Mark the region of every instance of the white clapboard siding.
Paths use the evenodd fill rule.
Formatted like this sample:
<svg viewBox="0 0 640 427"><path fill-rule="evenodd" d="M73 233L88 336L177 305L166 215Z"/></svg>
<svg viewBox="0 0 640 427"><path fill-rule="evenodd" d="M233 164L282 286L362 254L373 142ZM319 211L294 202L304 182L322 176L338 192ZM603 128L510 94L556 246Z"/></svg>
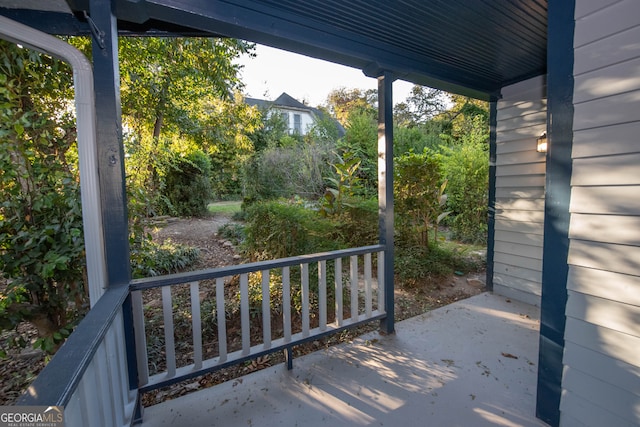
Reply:
<svg viewBox="0 0 640 427"><path fill-rule="evenodd" d="M569 254L568 261L571 266L579 266L632 275L637 276L640 281L638 275L640 272L640 246L624 245L620 245L572 239L569 246Z"/></svg>
<svg viewBox="0 0 640 427"><path fill-rule="evenodd" d="M504 218L496 225L496 229L498 230L510 232L517 232L521 233L538 235L542 235L543 231L538 223L532 222L527 222L515 220L512 220Z"/></svg>
<svg viewBox="0 0 640 427"><path fill-rule="evenodd" d="M496 177L494 275L493 286L494 292L537 305L540 301L543 230L544 216L544 193L546 166L545 155L536 151L536 140L546 129L546 86L544 77L537 77L502 89L502 98L497 104Z"/></svg>
<svg viewBox="0 0 640 427"><path fill-rule="evenodd" d="M570 230L570 237L574 239L626 245L640 246L640 216L633 216L584 214L576 213L572 215Z"/></svg>
<svg viewBox="0 0 640 427"><path fill-rule="evenodd" d="M612 126L579 130L574 132L572 158L577 159L600 156L634 153L638 152L638 143L640 136L640 121L635 122L618 124Z"/></svg>
<svg viewBox="0 0 640 427"><path fill-rule="evenodd" d="M540 223L540 224L544 222L544 212L540 211L527 211L511 210L507 211L501 210L496 210L496 218L506 221L515 221L531 223Z"/></svg>
<svg viewBox="0 0 640 427"><path fill-rule="evenodd" d="M531 175L511 176L496 176L496 188L507 187L519 187L523 188L528 187L540 188L544 188L545 184L545 174L535 174Z"/></svg>
<svg viewBox="0 0 640 427"><path fill-rule="evenodd" d="M594 269L586 267L572 266L569 272L567 287L568 290L607 299L625 301L629 304L640 306L640 282L635 275L630 275L598 269Z"/></svg>
<svg viewBox="0 0 640 427"><path fill-rule="evenodd" d="M526 135L520 139L513 139L503 138L506 136L502 134L500 140L505 141L497 143L496 150L498 155L510 153L527 152L531 147L531 139L530 135Z"/></svg>
<svg viewBox="0 0 640 427"><path fill-rule="evenodd" d="M539 279L535 280L529 280L498 272L494 274L494 286L499 286L506 287L524 294L529 294L533 296L540 297L541 291L539 284ZM527 299L533 299L533 297L527 297ZM513 296L513 294L509 294L509 296Z"/></svg>
<svg viewBox="0 0 640 427"><path fill-rule="evenodd" d="M640 152L630 154L622 154L610 156L603 156L580 159L573 159L572 185L577 186L606 186L629 185L640 185L640 171L638 167L640 164Z"/></svg>
<svg viewBox="0 0 640 427"><path fill-rule="evenodd" d="M510 199L520 198L527 199L544 199L544 189L540 188L530 188L508 187L502 187L497 189L496 190L496 197L503 199L503 198Z"/></svg>
<svg viewBox="0 0 640 427"><path fill-rule="evenodd" d="M542 259L542 254L539 247L534 246L530 246L513 243L505 242L496 242L494 247L494 251L497 252L505 253L533 258L538 259Z"/></svg>
<svg viewBox="0 0 640 427"><path fill-rule="evenodd" d="M561 426L640 425L640 301L640 2L631 0L615 1L576 0L576 13L574 79L574 127L570 233L568 289L561 409Z"/></svg>
<svg viewBox="0 0 640 427"><path fill-rule="evenodd" d="M614 215L625 215L623 216L636 215L640 210L640 185L631 185L627 186L576 186L572 187L571 202L570 212L575 213Z"/></svg>

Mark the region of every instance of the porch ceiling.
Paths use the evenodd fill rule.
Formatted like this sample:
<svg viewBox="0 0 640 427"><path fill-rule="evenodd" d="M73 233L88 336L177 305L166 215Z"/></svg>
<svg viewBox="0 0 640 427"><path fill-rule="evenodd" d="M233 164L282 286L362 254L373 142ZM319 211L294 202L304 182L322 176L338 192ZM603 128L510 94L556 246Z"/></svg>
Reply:
<svg viewBox="0 0 640 427"><path fill-rule="evenodd" d="M372 0L204 0L117 0L117 15L121 23L120 28L135 34L163 31L173 34L214 34L240 38L362 69L367 75L376 76L381 71L391 71L400 79L485 99L492 95L497 95L502 87L546 72L547 0ZM57 19L57 28L46 28L46 16L54 12L39 13L37 18L30 17L35 12L4 8L0 12L51 32L64 33L81 32L77 26L67 28ZM0 2L0 6L15 8L17 4L28 4L30 9L46 9L39 6L52 1L31 0L27 3L6 0ZM89 10L89 0L68 0L69 8L75 12ZM73 17L70 22L84 19Z"/></svg>

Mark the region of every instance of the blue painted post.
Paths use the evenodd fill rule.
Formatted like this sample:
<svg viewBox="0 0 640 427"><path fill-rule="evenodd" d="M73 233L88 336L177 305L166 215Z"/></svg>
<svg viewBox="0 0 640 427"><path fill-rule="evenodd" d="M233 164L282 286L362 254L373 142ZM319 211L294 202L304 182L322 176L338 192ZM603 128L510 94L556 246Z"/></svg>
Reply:
<svg viewBox="0 0 640 427"><path fill-rule="evenodd" d="M96 98L96 126L103 222L107 265L108 286L128 285L130 280L128 227L125 184L124 161L124 152L122 137L118 54L117 23L110 0L90 0L91 18L96 25L99 35L93 38L92 50L94 69L94 87Z"/></svg>
<svg viewBox="0 0 640 427"><path fill-rule="evenodd" d="M574 26L575 0L550 0L548 4L547 93L547 131L549 143L546 161L546 182L542 282L538 382L536 416L554 427L560 424L560 405L562 386L565 316L567 293L569 233L572 162L571 156L573 137L573 90Z"/></svg>
<svg viewBox="0 0 640 427"><path fill-rule="evenodd" d="M393 179L393 111L392 89L393 77L389 72L383 72L378 78L378 190L379 212L379 234L380 244L385 246L384 255L384 277L385 307L386 317L381 320L380 327L381 332L387 334L394 333L394 212Z"/></svg>
<svg viewBox="0 0 640 427"><path fill-rule="evenodd" d="M104 231L107 280L109 287L129 286L131 278L129 254L128 218L125 181L124 156L121 116L117 21L114 11L114 2L110 0L89 0L90 16L95 25L95 29L92 39L92 51L94 70L94 85L96 104L96 129L102 210L102 219ZM122 306L127 359L129 386L130 390L138 390L138 378L131 297L129 294ZM133 419L139 423L142 419L142 406L139 393Z"/></svg>
<svg viewBox="0 0 640 427"><path fill-rule="evenodd" d="M487 242L486 275L486 286L488 290L493 291L494 261L495 235L495 212L496 190L496 168L497 146L497 101L493 98L490 103L490 114L489 118L490 124L489 149L489 172L488 195L488 219Z"/></svg>

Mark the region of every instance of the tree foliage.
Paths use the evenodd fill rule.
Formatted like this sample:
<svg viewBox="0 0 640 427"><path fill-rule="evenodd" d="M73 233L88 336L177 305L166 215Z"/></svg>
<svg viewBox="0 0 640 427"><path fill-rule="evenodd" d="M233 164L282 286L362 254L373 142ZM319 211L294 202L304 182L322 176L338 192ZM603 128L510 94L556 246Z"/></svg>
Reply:
<svg viewBox="0 0 640 427"><path fill-rule="evenodd" d="M425 150L422 154L408 153L396 158L394 163L394 195L398 216L398 229L402 242L410 244L416 244L426 247L437 244L437 236L438 226L443 218L449 214L443 209L446 201L445 190L447 183L441 176L441 162L439 157ZM429 233L433 234L433 238L430 242Z"/></svg>
<svg viewBox="0 0 640 427"><path fill-rule="evenodd" d="M68 67L62 62L4 41L0 41L0 190L3 194L0 209L0 267L3 282L0 303L0 325L2 329L14 328L25 319L37 327L39 336L36 346L52 352L62 341L85 307L87 299L83 284L85 266L81 211L79 201L79 180L75 122L72 103L72 76Z"/></svg>
<svg viewBox="0 0 640 427"><path fill-rule="evenodd" d="M164 180L170 172L173 177L180 170L185 156L197 156L200 150L209 156L214 174L210 175L211 185L199 187L201 191L212 189L219 198L239 191L238 170L243 159L253 148L248 136L258 125L258 113L247 106L236 93L242 86L238 78L239 67L233 60L241 54L251 52L252 46L234 39L191 38L126 38L121 41L119 51L121 68L123 124L127 133L125 140L127 150L131 155L127 164L127 172L131 179L130 196L144 198L137 203L149 207L145 210L150 213L172 211L177 212L194 211L187 206L176 208L175 204L170 204L172 197ZM200 200L214 198L213 194L190 193L196 200L184 201L187 205L202 204Z"/></svg>
<svg viewBox="0 0 640 427"><path fill-rule="evenodd" d="M232 98L234 89L240 89L240 82L237 75L239 66L233 62L234 58L248 51L250 47L244 42L228 38L133 38L121 38L119 46L119 56L121 68L121 87L122 109L125 125L139 136L151 132L154 138L158 138L165 127L170 131L178 131L183 134L198 134L200 130L200 108L203 100L220 99L228 100Z"/></svg>
<svg viewBox="0 0 640 427"><path fill-rule="evenodd" d="M394 110L394 120L397 125L403 127L413 127L425 124L435 117L439 114L445 111L448 101L448 97L446 93L439 90L418 85L414 85L410 94L405 101L395 105Z"/></svg>
<svg viewBox="0 0 640 427"><path fill-rule="evenodd" d="M346 127L351 115L354 114L361 114L366 115L373 119L377 116L377 91L373 89L364 90L356 88L352 89L341 87L330 92L327 97L326 108L331 115L337 119L339 123Z"/></svg>

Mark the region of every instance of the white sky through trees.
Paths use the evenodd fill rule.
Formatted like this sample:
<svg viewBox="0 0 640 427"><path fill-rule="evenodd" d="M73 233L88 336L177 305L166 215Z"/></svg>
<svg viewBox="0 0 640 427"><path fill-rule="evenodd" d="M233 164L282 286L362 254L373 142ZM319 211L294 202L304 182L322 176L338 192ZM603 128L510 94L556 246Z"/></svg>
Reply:
<svg viewBox="0 0 640 427"><path fill-rule="evenodd" d="M237 61L244 66L241 72L241 78L245 85L244 93L248 97L273 100L284 91L299 101L314 107L325 103L327 96L332 90L340 87L366 89L377 89L377 83L376 79L366 77L361 70L340 65L260 45L256 45L256 58L249 58L246 54ZM404 101L412 88L413 84L402 81L396 81L393 86L394 94L394 104Z"/></svg>

